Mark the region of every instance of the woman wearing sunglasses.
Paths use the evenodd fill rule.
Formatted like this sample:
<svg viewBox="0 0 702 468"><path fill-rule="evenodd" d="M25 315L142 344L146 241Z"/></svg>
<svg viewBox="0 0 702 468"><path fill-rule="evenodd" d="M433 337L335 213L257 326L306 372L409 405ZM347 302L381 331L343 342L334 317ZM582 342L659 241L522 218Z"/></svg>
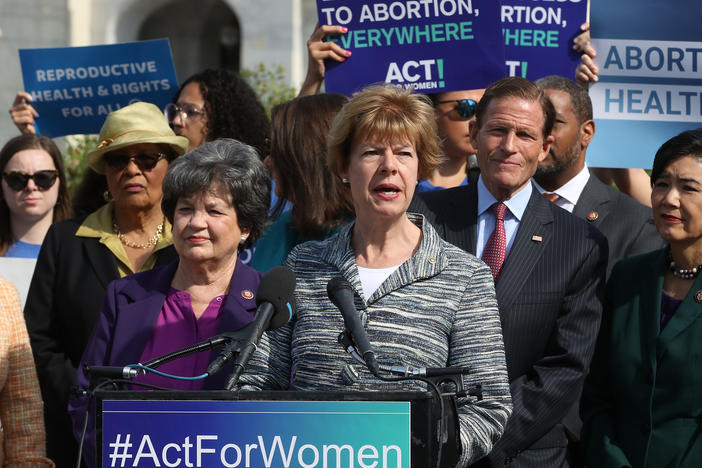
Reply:
<svg viewBox="0 0 702 468"><path fill-rule="evenodd" d="M469 137L469 121L474 118L477 103L482 97L484 89L477 89L431 94L427 95L432 101L435 111L439 136L442 141L442 148L445 159L428 178L419 182L417 191L421 192L454 187L468 184L468 172L470 168L477 167L477 159L472 166L469 159L477 153Z"/></svg>
<svg viewBox="0 0 702 468"><path fill-rule="evenodd" d="M0 197L0 256L33 258L37 257L43 240L51 224L69 218L71 214L70 203L60 151L51 139L30 134L15 137L8 141L0 152L0 173L2 189Z"/></svg>
<svg viewBox="0 0 702 468"><path fill-rule="evenodd" d="M108 283L116 279L172 262L177 256L172 244L171 227L161 211L162 185L170 161L186 152L188 140L174 134L159 108L151 104L138 102L109 114L101 130L97 147L88 154L89 165L97 174L104 174L108 188L104 195L109 202L86 217L77 218L53 225L48 232L40 253L29 290L25 313L45 406L48 455L60 466L75 466L77 446L72 436L70 419L67 412L70 388L76 382L76 369L100 312Z"/></svg>

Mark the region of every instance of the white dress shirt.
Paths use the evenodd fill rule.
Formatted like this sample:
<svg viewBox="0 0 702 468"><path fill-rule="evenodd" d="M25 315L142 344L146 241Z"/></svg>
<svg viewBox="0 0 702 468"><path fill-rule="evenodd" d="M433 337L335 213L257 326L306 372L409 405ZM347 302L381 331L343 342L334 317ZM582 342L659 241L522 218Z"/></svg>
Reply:
<svg viewBox="0 0 702 468"><path fill-rule="evenodd" d="M556 193L560 198L554 203L558 206L572 213L589 179L590 175L587 165L586 164L579 173L565 184L554 191L548 193ZM539 193L548 192L535 181L533 181Z"/></svg>

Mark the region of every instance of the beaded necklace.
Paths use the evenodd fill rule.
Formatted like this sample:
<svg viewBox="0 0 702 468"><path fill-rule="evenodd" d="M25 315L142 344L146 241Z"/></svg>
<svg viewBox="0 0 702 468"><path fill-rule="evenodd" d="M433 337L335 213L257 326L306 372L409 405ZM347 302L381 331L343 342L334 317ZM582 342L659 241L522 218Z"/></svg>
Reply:
<svg viewBox="0 0 702 468"><path fill-rule="evenodd" d="M120 231L116 221L113 221L113 229L122 244L128 247L139 249L146 249L154 247L158 242L162 236L163 231L164 221L159 224L153 237L149 239L146 243L136 243L131 241Z"/></svg>
<svg viewBox="0 0 702 468"><path fill-rule="evenodd" d="M672 274L677 277L683 279L693 279L697 277L700 271L702 271L702 265L688 269L680 268L677 266L672 257L672 253L668 249L667 259L669 263L668 267Z"/></svg>

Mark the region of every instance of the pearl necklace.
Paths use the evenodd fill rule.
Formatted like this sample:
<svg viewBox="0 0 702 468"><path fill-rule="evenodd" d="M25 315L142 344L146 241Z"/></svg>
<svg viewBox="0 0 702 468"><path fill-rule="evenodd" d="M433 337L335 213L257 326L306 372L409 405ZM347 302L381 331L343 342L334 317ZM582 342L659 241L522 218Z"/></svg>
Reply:
<svg viewBox="0 0 702 468"><path fill-rule="evenodd" d="M693 279L697 277L700 271L702 271L702 265L695 267L689 269L679 268L673 260L670 250L668 253L669 269L672 273L675 276L682 279Z"/></svg>
<svg viewBox="0 0 702 468"><path fill-rule="evenodd" d="M139 249L148 249L154 247L158 242L162 236L164 223L162 219L162 222L158 225L155 235L145 243L135 243L127 239L125 235L121 233L117 224L116 221L113 221L113 229L122 244L128 247Z"/></svg>

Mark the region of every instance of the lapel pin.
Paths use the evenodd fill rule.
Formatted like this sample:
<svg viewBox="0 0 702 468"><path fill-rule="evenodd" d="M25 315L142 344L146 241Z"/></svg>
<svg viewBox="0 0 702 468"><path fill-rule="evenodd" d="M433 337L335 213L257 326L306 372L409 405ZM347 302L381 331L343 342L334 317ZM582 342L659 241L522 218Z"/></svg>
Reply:
<svg viewBox="0 0 702 468"><path fill-rule="evenodd" d="M248 300L253 299L254 295L252 291L246 289L241 291L241 295L243 298Z"/></svg>
<svg viewBox="0 0 702 468"><path fill-rule="evenodd" d="M698 290L695 295L695 301L698 303L702 303L702 290Z"/></svg>
<svg viewBox="0 0 702 468"><path fill-rule="evenodd" d="M587 218L588 221L593 222L597 220L599 218L599 214L595 211L592 211L588 213Z"/></svg>
<svg viewBox="0 0 702 468"><path fill-rule="evenodd" d="M532 241L537 242L542 242L543 239L542 236L537 235L533 235L531 239Z"/></svg>

